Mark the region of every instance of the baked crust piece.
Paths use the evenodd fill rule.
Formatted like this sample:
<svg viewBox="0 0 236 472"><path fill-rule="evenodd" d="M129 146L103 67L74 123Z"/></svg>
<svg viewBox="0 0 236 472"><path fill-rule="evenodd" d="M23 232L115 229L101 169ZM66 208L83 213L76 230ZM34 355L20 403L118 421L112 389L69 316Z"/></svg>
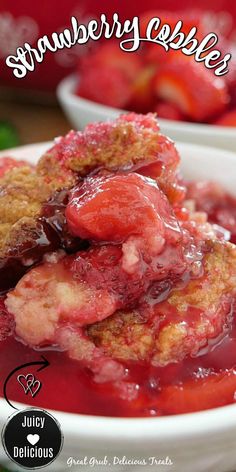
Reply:
<svg viewBox="0 0 236 472"><path fill-rule="evenodd" d="M23 165L23 166L10 169L0 178L0 286L0 293L14 286L21 276L25 273L28 268L40 260L43 254L60 246L60 239L56 234L51 225L42 220L42 216L44 204L61 188L61 182L53 179L48 182L43 175L39 174L30 166ZM72 186L72 179L62 183Z"/></svg>
<svg viewBox="0 0 236 472"><path fill-rule="evenodd" d="M87 125L84 131L70 131L65 137L57 138L53 147L42 156L37 167L41 174L60 176L74 171L82 177L94 171L103 168L114 171L119 170L135 170L156 179L161 188L171 200L178 198L178 191L182 198L182 192L178 187L178 169L180 158L174 143L166 137L160 134L155 114L139 115L132 113L122 116L113 121L91 124Z"/></svg>

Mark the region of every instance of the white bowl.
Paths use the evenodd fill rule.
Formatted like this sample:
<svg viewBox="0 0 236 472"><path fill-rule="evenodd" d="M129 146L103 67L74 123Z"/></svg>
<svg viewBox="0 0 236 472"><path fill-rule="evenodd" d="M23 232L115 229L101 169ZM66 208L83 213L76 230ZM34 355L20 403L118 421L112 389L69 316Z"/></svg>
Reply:
<svg viewBox="0 0 236 472"><path fill-rule="evenodd" d="M63 449L58 459L46 470L58 472L64 472L68 469L67 462L68 458L83 459L86 455L89 458L104 459L105 455L112 464L115 456L121 459L125 455L129 460L146 459L147 464L144 468L149 472L163 472L169 470L176 472L227 472L236 470L236 404L196 413L158 418L140 418L132 419L100 417L70 414L56 411L51 411L61 424L65 439ZM182 170L187 178L201 179L206 178L215 179L223 184L231 191L235 191L235 180L236 176L235 163L236 155L230 152L189 144L177 143L182 159ZM2 152L0 155L9 155L35 162L45 149L49 147L50 143L42 143ZM0 428L5 423L7 418L13 411L4 399L0 399ZM149 464L149 458L154 456L160 459L168 457L174 462L172 466L159 465L155 467ZM1 447L0 454L0 462L15 471L22 470L9 461ZM117 465L113 470L135 472L144 469L140 466ZM105 470L105 465L95 466L76 466L70 470L92 469L98 472ZM27 405L19 405L21 409ZM112 465L107 470L113 469Z"/></svg>
<svg viewBox="0 0 236 472"><path fill-rule="evenodd" d="M121 113L120 109L105 106L80 97L74 94L75 87L78 77L71 75L61 81L57 89L57 95L60 103L67 117L75 129L83 129L85 125L91 122L100 121L115 118ZM202 124L183 122L179 122L171 120L158 119L163 133L171 137L173 140L193 143L210 146L236 151L236 128Z"/></svg>

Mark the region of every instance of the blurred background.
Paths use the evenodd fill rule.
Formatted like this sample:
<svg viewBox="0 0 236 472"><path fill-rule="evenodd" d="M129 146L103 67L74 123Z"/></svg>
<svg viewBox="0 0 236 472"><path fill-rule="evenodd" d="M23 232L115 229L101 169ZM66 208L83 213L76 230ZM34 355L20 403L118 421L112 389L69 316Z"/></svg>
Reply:
<svg viewBox="0 0 236 472"><path fill-rule="evenodd" d="M225 29L225 35L234 39L234 28L236 28L236 2L232 0L201 0L195 1L179 0L178 7L176 0L146 0L143 4L134 1L114 0L103 0L99 2L92 0L68 0L64 1L44 0L34 2L27 0L1 0L0 5L0 150L20 144L24 144L50 140L55 136L64 134L71 126L64 115L57 102L55 91L60 80L76 69L86 54L90 54L96 43L89 42L85 45L78 45L69 50L62 50L54 54L47 52L43 63L38 65L33 73L29 73L24 79L17 79L12 75L12 70L5 65L5 58L15 52L16 48L27 42L34 46L38 38L46 34L50 35L54 31L60 32L70 24L70 19L72 15L76 16L79 23L86 23L89 19L99 17L101 13L106 13L110 17L115 12L119 13L121 19L129 18L135 15L140 15L147 10L168 10L176 13L196 9L196 2L198 10L203 12L210 11L216 12Z"/></svg>

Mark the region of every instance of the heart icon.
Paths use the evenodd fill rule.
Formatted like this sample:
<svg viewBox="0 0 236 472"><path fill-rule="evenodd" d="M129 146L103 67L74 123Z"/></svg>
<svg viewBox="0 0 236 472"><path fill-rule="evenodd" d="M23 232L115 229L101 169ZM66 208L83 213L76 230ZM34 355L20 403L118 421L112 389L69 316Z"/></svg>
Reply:
<svg viewBox="0 0 236 472"><path fill-rule="evenodd" d="M29 388L32 384L34 380L34 378L33 374L29 374L25 376L23 375L18 375L17 380L23 388L26 395L28 393L29 389Z"/></svg>
<svg viewBox="0 0 236 472"><path fill-rule="evenodd" d="M19 376L18 374L17 380L24 390L24 391L26 395L30 392L32 397L33 397L38 393L41 388L41 382L35 378L33 374L30 373L26 375L27 376L20 374Z"/></svg>
<svg viewBox="0 0 236 472"><path fill-rule="evenodd" d="M40 436L37 434L28 434L27 436L27 440L30 444L34 446L36 444L37 444L40 439Z"/></svg>

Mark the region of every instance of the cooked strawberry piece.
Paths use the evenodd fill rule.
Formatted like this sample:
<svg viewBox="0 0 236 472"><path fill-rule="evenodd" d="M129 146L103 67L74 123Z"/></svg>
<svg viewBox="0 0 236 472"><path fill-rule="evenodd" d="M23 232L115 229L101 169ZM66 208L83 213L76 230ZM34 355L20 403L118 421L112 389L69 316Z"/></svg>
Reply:
<svg viewBox="0 0 236 472"><path fill-rule="evenodd" d="M16 167L26 166L29 167L29 163L28 163L25 161L21 160L17 160L14 158L6 156L7 157L1 157L0 160L0 177L3 177L6 172Z"/></svg>
<svg viewBox="0 0 236 472"><path fill-rule="evenodd" d="M122 243L122 268L129 273L142 272L143 261L149 261L150 266L156 263L162 265L161 259L166 256L168 251L172 251L172 256L176 262L176 271L183 261L181 254L182 234L171 207L166 197L159 189L155 181L134 174L114 175L98 178L89 177L82 185L72 191L70 201L66 210L66 215L68 226L72 234L91 241L111 243ZM155 257L155 262L151 260Z"/></svg>
<svg viewBox="0 0 236 472"><path fill-rule="evenodd" d="M149 177L157 181L158 184L165 194L167 195L168 199L172 205L179 205L183 202L186 193L186 189L184 185L179 181L178 170L179 155L177 150L170 139L165 136L160 134L159 137L159 146L161 158L160 160L158 159L154 162L137 166L136 171L142 175Z"/></svg>
<svg viewBox="0 0 236 472"><path fill-rule="evenodd" d="M106 293L111 302L107 305L106 310L110 304L112 313L113 311L119 307L128 304L133 305L143 292L145 288L150 282L143 277L145 270L131 274L124 270L122 262L123 254L121 246L105 245L100 247L95 247L86 252L80 252L74 257L64 259L64 264L67 270L73 274L73 278L77 281L83 281L81 282L91 288L93 293ZM101 304L101 308L104 313L102 317L106 316L104 303L104 300L99 301L99 297L96 297L96 303ZM91 312L91 306L87 308Z"/></svg>
<svg viewBox="0 0 236 472"><path fill-rule="evenodd" d="M11 315L10 314L5 306L4 302L5 298L4 297L0 297L0 342L3 341L9 336L13 334L15 325L13 316Z"/></svg>
<svg viewBox="0 0 236 472"><path fill-rule="evenodd" d="M181 54L177 54L175 61L164 63L157 72L154 82L154 86L157 97L178 107L180 111L190 119L197 121L206 121L218 113L223 112L229 102L229 97L224 79L217 77L208 69L202 64L196 63L192 57L186 57ZM199 93L199 84L201 84L201 93Z"/></svg>
<svg viewBox="0 0 236 472"><path fill-rule="evenodd" d="M98 178L90 177L86 179L82 185L72 190L70 200L66 210L66 216L70 231L75 235L85 239L96 241L122 243L132 236L142 238L144 243L149 244L148 253L158 254L163 248L166 241L176 242L182 238L177 221L173 214L172 209L166 197L159 189L154 180L133 173L121 175L113 175Z"/></svg>
<svg viewBox="0 0 236 472"><path fill-rule="evenodd" d="M236 108L225 113L213 123L218 125L222 126L225 126L236 127Z"/></svg>
<svg viewBox="0 0 236 472"><path fill-rule="evenodd" d="M133 255L132 251L126 255L124 246L110 245L105 245L92 248L88 251L78 253L76 257L72 258L65 258L64 263L68 269L72 272L75 279L84 281L92 288L98 290L105 287L116 302L116 308L134 306L137 301L150 285L153 280L158 281L179 279L188 266L184 256L181 241L175 244L167 244L161 253L156 256L152 256L148 253L143 252L140 257L139 264L134 271L129 269L133 262Z"/></svg>

